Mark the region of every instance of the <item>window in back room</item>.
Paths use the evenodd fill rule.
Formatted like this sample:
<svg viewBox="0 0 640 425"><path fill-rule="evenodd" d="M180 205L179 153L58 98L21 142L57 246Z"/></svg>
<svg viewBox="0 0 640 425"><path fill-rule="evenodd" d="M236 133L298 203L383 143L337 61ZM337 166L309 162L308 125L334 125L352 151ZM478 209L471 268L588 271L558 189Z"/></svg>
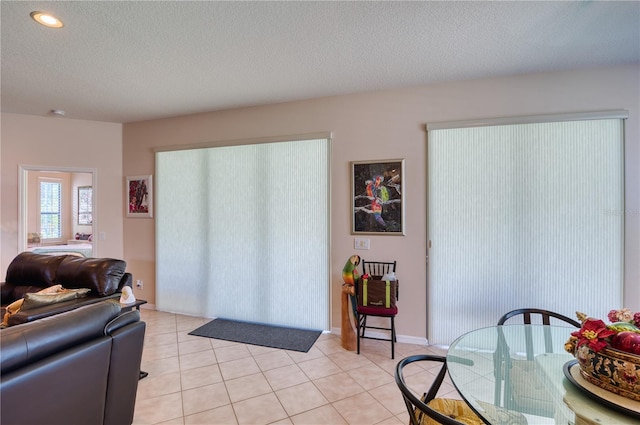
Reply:
<svg viewBox="0 0 640 425"><path fill-rule="evenodd" d="M60 240L62 236L62 186L61 182L50 179L40 179L40 231L42 239L51 241Z"/></svg>

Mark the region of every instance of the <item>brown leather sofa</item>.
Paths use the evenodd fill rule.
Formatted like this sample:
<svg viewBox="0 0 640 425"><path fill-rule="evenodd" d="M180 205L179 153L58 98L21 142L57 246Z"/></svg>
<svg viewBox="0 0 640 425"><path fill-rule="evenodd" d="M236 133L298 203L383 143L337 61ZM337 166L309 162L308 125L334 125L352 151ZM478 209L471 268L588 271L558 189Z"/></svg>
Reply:
<svg viewBox="0 0 640 425"><path fill-rule="evenodd" d="M140 319L140 311L134 310L122 313L120 304L115 300L108 300L2 330L0 336L0 421L3 425L56 424L104 424L123 425L132 423L146 326Z"/></svg>
<svg viewBox="0 0 640 425"><path fill-rule="evenodd" d="M88 288L92 290L84 297L42 306L27 310L21 310L8 318L8 326L25 323L101 301L112 298L119 298L124 286L132 287L132 275L125 271L126 262L118 259L104 258L86 258L69 255L54 256L29 252L19 253L10 264L7 270L5 281L0 284L0 303L3 308L0 314L4 317L5 307L11 303L23 297L28 293L33 293L60 283L66 289Z"/></svg>

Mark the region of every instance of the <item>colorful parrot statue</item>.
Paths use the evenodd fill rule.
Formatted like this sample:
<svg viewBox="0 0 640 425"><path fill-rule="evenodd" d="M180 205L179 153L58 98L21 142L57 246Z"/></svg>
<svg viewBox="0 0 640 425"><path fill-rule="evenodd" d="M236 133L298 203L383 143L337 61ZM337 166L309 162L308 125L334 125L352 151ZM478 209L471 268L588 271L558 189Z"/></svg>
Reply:
<svg viewBox="0 0 640 425"><path fill-rule="evenodd" d="M343 280L346 285L352 286L352 290L349 297L351 301L351 305L353 313L353 317L355 318L357 314L356 311L357 305L357 301L355 295L355 290L354 286L358 284L359 276L357 268L361 260L358 255L351 255L347 261L343 269Z"/></svg>
<svg viewBox="0 0 640 425"><path fill-rule="evenodd" d="M356 284L359 278L357 267L360 262L360 257L357 255L352 255L348 260L344 266L342 274L344 283L352 286Z"/></svg>

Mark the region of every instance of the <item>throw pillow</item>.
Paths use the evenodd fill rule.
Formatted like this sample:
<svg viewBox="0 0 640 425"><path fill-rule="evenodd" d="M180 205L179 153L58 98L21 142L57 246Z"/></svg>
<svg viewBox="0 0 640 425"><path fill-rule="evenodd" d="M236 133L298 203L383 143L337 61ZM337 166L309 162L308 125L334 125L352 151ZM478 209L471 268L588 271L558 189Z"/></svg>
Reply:
<svg viewBox="0 0 640 425"><path fill-rule="evenodd" d="M20 298L7 306L5 310L5 314L4 314L2 322L0 324L0 328L6 328L8 325L8 321L10 317L20 311L21 308L24 300L23 298Z"/></svg>
<svg viewBox="0 0 640 425"><path fill-rule="evenodd" d="M28 310L43 306L57 303L83 297L87 295L91 290L87 288L83 288L79 289L65 289L55 293L41 294L43 293L33 293L25 294L24 301L21 310Z"/></svg>
<svg viewBox="0 0 640 425"><path fill-rule="evenodd" d="M37 292L35 293L42 294L52 294L57 293L63 290L62 285L58 284L57 285L53 285Z"/></svg>
<svg viewBox="0 0 640 425"><path fill-rule="evenodd" d="M6 311L1 324L0 325L1 328L4 328L8 326L8 320L10 316L15 314L19 312L22 307L24 302L24 298L20 298L7 306L5 310ZM54 285L41 290L36 293L41 294L47 294L56 293L62 290L62 285Z"/></svg>
<svg viewBox="0 0 640 425"><path fill-rule="evenodd" d="M10 315L10 314L14 314L18 312L21 308L24 300L25 299L21 298L13 302L6 307L6 313Z"/></svg>

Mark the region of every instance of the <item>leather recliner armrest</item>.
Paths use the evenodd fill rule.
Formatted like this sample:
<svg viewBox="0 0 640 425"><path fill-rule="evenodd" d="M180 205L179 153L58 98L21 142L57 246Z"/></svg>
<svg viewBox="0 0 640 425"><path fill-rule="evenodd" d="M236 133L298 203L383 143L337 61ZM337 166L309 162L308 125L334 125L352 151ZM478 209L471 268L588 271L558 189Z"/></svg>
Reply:
<svg viewBox="0 0 640 425"><path fill-rule="evenodd" d="M105 325L104 330L104 335L111 335L115 331L131 323L134 323L140 321L140 311L135 309L130 311L120 314Z"/></svg>

